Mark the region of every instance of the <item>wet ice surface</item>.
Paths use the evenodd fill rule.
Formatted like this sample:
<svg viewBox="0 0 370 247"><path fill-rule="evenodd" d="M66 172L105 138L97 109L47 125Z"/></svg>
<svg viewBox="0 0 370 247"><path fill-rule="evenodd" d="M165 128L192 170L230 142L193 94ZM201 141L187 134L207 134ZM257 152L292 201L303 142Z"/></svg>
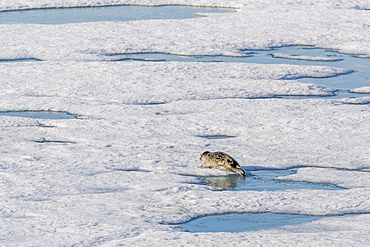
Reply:
<svg viewBox="0 0 370 247"><path fill-rule="evenodd" d="M0 24L30 23L43 24L61 24L72 23L91 22L114 21L118 22L139 20L162 19L177 19L196 18L198 13L222 13L231 12L231 10L218 8L203 8L180 6L182 7L173 6L147 7L143 6L109 6L105 7L95 7L73 8L43 9L35 9L19 11L0 12Z"/></svg>
<svg viewBox="0 0 370 247"><path fill-rule="evenodd" d="M190 232L238 232L253 231L265 229L283 227L283 226L300 224L324 218L323 216L297 215L281 214L261 213L259 214L237 214L213 216L207 216L198 218L185 223L179 224L179 226Z"/></svg>

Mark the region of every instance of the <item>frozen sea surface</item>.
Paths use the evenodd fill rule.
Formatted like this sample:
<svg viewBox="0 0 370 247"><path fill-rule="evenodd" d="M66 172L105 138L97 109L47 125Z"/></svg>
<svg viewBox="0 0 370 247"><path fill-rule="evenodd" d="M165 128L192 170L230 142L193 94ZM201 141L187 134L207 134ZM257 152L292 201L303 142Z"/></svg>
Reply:
<svg viewBox="0 0 370 247"><path fill-rule="evenodd" d="M359 56L364 59L370 56L369 3L361 0L347 1L321 0L308 3L302 1L196 0L123 0L85 1L59 0L55 1L3 0L0 4L1 10L119 4L184 4L198 6L238 7L235 13L209 13L206 17L181 20L146 20L127 22L102 22L53 25L31 24L0 24L1 59L32 58L42 60L0 63L1 78L0 85L1 111L42 111L65 112L84 117L73 119L39 119L24 117L0 116L1 141L0 176L0 245L9 246L166 246L257 246L296 246L370 246L369 214L370 204L368 175L370 167L369 97L340 99L320 98L311 99L277 98L283 96L332 95L338 87L324 87L314 83L304 83L292 78L326 78L349 73L347 69L330 62L331 66L291 65L286 57L281 64L180 62L142 62L128 63L107 61L106 54L155 52L181 55L244 56L246 50L262 50L291 45L309 45ZM206 150L223 151L230 154L252 173L257 170L297 168L297 173L279 176L279 180L330 184L346 188L342 190L298 189L271 191L224 190L199 183L200 177L227 176L226 172L198 168L200 154ZM204 216L231 213L258 213L312 215L327 216L353 214L347 217L328 217L301 224L248 232L213 232L191 233L180 229L176 224ZM368 91L369 84L352 90L364 93Z"/></svg>

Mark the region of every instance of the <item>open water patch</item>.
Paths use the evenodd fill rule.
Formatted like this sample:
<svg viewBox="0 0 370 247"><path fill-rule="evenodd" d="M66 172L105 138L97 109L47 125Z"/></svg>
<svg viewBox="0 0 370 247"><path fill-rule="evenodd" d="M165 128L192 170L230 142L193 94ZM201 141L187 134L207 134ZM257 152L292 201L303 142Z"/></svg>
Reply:
<svg viewBox="0 0 370 247"><path fill-rule="evenodd" d="M206 176L200 177L202 184L222 189L225 189L235 191L271 191L300 189L321 190L340 190L346 188L339 187L332 184L324 183L301 182L285 180L275 179L278 177L290 175L295 174L297 169L293 168L294 169L280 170L270 169L262 170L258 170L250 172L245 178L237 174L231 174L224 176Z"/></svg>
<svg viewBox="0 0 370 247"><path fill-rule="evenodd" d="M268 64L287 64L298 65L321 66L329 66L347 69L349 73L322 78L312 78L308 77L304 78L292 78L294 79L298 79L303 82L311 83L326 87L337 89L337 94L332 98L362 97L367 96L363 94L353 93L350 92L351 89L368 86L370 85L370 59L348 54L340 53L334 50L324 49L307 46L287 46L283 47L279 47L268 50L245 50L246 53L252 56L250 60L255 63Z"/></svg>
<svg viewBox="0 0 370 247"><path fill-rule="evenodd" d="M94 22L112 21L117 22L122 22L139 20L160 19L183 19L200 17L199 13L227 13L234 12L234 10L225 8L201 7L179 6L145 6L123 5L117 5L115 6L85 7L57 8L35 9L12 11L6 11L0 12L0 24L32 23L37 24L64 24L71 23Z"/></svg>
<svg viewBox="0 0 370 247"><path fill-rule="evenodd" d="M325 218L325 216L304 215L290 214L257 213L249 213L245 214L231 214L215 215L200 217L184 223L179 224L177 225L189 232L239 232L252 231L275 228L286 226L295 225L309 222L320 219Z"/></svg>
<svg viewBox="0 0 370 247"><path fill-rule="evenodd" d="M79 117L77 116L67 112L63 112L45 111L6 111L4 112L0 112L0 116L22 117L28 118L45 119L75 119Z"/></svg>

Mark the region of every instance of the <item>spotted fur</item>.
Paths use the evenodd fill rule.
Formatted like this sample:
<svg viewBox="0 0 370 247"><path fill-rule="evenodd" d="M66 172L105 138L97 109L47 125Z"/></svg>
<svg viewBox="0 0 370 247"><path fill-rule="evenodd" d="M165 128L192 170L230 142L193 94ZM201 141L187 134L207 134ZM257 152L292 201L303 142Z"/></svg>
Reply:
<svg viewBox="0 0 370 247"><path fill-rule="evenodd" d="M207 151L202 154L200 158L203 162L203 164L199 167L202 168L210 168L217 169L230 172L234 172L246 177L246 173L240 167L239 163L233 158L229 155L225 153L221 152L211 152Z"/></svg>

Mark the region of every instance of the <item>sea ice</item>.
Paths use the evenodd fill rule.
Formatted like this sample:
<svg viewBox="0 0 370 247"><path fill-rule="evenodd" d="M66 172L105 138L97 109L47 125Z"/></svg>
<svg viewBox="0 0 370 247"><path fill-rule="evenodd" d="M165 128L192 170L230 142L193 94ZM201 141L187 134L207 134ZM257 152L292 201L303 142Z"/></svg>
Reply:
<svg viewBox="0 0 370 247"><path fill-rule="evenodd" d="M350 104L369 104L370 102L370 97L360 97L358 98L347 98L339 99L336 101L337 103Z"/></svg>
<svg viewBox="0 0 370 247"><path fill-rule="evenodd" d="M355 93L359 93L370 94L370 86L366 86L368 87L363 87L350 90L350 92Z"/></svg>
<svg viewBox="0 0 370 247"><path fill-rule="evenodd" d="M86 23L57 25L18 24L0 25L0 57L5 59L36 58L44 61L0 63L0 111L36 110L69 112L83 117L75 119L34 119L23 117L0 116L1 143L0 174L0 245L9 246L167 246L280 246L368 246L370 242L369 211L370 207L368 173L370 166L369 104L353 104L354 101L368 101L367 97L341 100L325 98L284 99L270 97L285 95L331 95L336 90L300 82L296 78L309 77L320 78L345 74L348 70L334 67L227 63L141 62L108 62L106 54L136 52L159 52L188 55L219 55L242 56L242 49L268 49L273 47L300 44L337 50L370 57L369 1L320 0L308 3L300 0L271 1L227 0L110 0L96 1L60 0L54 1L2 0L0 10L120 4L177 4L233 7L238 8L235 13L209 14L203 18L183 20L150 20L121 23L117 22ZM284 177L297 181L326 182L349 188L344 190L227 191L203 185L200 176L225 176L223 171L199 169L199 155L206 150L227 152L239 161L243 169L300 167L297 174ZM272 213L334 216L304 224L251 232L231 233L188 233L174 225L200 216L230 213ZM203 136L234 136L230 138L208 139Z"/></svg>
<svg viewBox="0 0 370 247"><path fill-rule="evenodd" d="M325 0L316 2L311 5L296 1L282 1L263 0L259 1L239 0L233 2L222 0L194 0L130 1L126 0L84 1L67 0L51 1L16 1L3 0L0 6L4 10L53 7L64 7L94 5L129 4L153 5L168 4L180 4L202 6L225 6L238 8L236 12L220 14L208 14L206 18L179 20L148 20L128 22L113 22L83 23L59 25L18 24L10 25L0 25L0 38L3 42L0 48L1 58L10 59L14 58L29 57L45 60L90 60L103 59L102 55L110 53L145 52L159 52L183 55L212 55L241 56L241 50L252 49L263 49L282 46L300 44L337 50L341 52L357 54L370 54L370 32L368 32L368 12L357 6L369 6L368 2L359 0L348 3L343 1ZM326 16L324 22L322 16Z"/></svg>
<svg viewBox="0 0 370 247"><path fill-rule="evenodd" d="M275 58L280 58L298 60L315 61L339 61L343 60L340 58L330 57L326 57L308 56L304 56L294 55L282 53L274 53L271 55Z"/></svg>
<svg viewBox="0 0 370 247"><path fill-rule="evenodd" d="M341 170L330 168L316 168L313 167L309 168L299 168L297 174L290 175L283 177L278 178L282 179L298 181L309 181L317 183L330 183L332 182L337 185L342 187L349 188L370 188L370 174L368 171L356 170L358 171L348 170Z"/></svg>

